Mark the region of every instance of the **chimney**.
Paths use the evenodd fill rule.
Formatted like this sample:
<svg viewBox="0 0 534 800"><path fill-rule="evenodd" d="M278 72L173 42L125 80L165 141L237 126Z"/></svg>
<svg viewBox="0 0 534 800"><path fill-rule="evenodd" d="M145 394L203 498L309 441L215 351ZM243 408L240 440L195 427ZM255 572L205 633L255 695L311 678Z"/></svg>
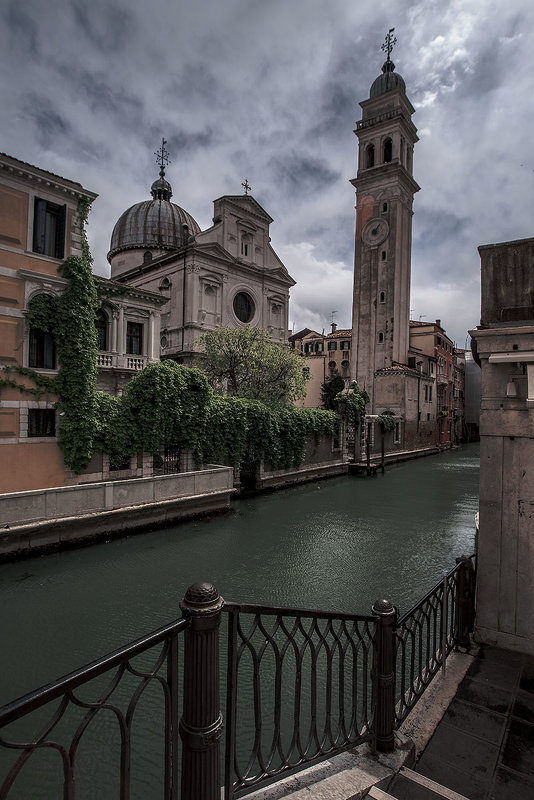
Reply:
<svg viewBox="0 0 534 800"><path fill-rule="evenodd" d="M332 330L331 331L332 334L336 332L337 328L337 324L333 322L332 321L331 326Z"/></svg>
<svg viewBox="0 0 534 800"><path fill-rule="evenodd" d="M440 328L441 326L441 319L436 319L436 326L437 324Z"/></svg>

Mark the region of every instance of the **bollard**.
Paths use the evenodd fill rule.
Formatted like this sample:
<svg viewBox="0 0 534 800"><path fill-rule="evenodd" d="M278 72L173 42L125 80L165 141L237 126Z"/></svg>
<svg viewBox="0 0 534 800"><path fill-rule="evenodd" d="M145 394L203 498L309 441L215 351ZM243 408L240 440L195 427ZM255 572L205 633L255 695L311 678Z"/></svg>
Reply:
<svg viewBox="0 0 534 800"><path fill-rule="evenodd" d="M393 752L395 745L394 735L395 723L395 658L394 633L397 617L397 611L390 601L384 599L375 601L372 608L372 612L377 618L378 623L375 638L373 668L376 690L375 726L377 750L381 752Z"/></svg>
<svg viewBox="0 0 534 800"><path fill-rule="evenodd" d="M221 783L220 754L220 740L223 724L219 698L219 627L224 601L210 583L198 583L189 587L180 606L184 616L190 617L190 627L185 631L184 652L183 714L180 723L180 733L182 740L182 800L220 800Z"/></svg>

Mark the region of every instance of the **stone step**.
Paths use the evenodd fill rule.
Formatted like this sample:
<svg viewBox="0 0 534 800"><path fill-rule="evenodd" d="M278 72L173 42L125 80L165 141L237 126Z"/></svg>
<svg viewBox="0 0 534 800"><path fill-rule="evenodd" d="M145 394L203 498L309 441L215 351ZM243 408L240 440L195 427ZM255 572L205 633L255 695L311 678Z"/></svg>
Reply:
<svg viewBox="0 0 534 800"><path fill-rule="evenodd" d="M403 766L388 789L391 794L384 793L375 795L370 792L368 796L376 800L411 800L416 797L419 800L469 800L468 798L438 783L427 777ZM415 790L414 783L417 787L417 791Z"/></svg>

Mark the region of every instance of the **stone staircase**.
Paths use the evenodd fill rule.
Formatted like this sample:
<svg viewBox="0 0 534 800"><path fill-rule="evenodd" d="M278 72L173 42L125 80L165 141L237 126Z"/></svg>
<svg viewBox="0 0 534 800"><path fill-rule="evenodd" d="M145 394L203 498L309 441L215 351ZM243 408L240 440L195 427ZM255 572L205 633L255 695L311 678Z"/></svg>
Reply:
<svg viewBox="0 0 534 800"><path fill-rule="evenodd" d="M387 792L375 786L371 787L366 797L374 800L470 800L464 796L406 767L402 767L393 780Z"/></svg>

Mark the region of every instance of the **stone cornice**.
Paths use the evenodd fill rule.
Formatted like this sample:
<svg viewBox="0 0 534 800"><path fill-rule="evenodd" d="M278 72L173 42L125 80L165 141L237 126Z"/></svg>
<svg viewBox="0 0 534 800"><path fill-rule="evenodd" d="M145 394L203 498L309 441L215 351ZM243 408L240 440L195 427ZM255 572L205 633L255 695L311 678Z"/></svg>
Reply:
<svg viewBox="0 0 534 800"><path fill-rule="evenodd" d="M68 195L77 200L82 197L88 198L91 202L99 196L95 193L83 188L81 184L71 181L9 156L0 155L0 171L7 176L19 180L34 184L36 188L41 187L58 193L62 193Z"/></svg>

